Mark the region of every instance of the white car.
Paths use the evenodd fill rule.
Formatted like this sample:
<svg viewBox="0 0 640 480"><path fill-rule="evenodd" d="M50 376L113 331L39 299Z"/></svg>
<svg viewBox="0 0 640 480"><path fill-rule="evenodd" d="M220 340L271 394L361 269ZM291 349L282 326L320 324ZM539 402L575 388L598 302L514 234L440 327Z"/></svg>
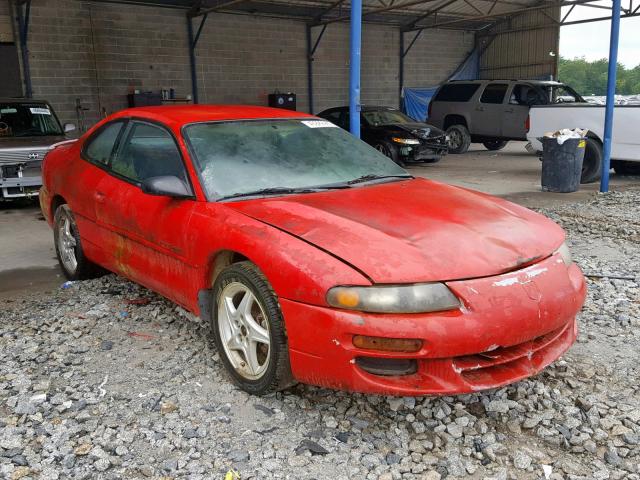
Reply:
<svg viewBox="0 0 640 480"><path fill-rule="evenodd" d="M605 106L583 103L561 103L556 104L532 106L529 113L529 129L527 137L535 150L542 151L542 145L539 138L548 132L552 132L565 128L580 128L588 131L581 183L588 183L596 181L600 178L603 158L603 147ZM636 132L640 121L640 105L620 105L614 107L614 118L611 157L612 161L611 165L618 174L640 174L640 135Z"/></svg>

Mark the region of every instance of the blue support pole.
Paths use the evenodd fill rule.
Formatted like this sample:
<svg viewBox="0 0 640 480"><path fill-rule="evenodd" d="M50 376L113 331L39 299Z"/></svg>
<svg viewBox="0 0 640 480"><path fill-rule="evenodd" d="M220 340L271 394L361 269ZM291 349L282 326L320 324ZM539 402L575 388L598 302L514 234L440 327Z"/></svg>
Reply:
<svg viewBox="0 0 640 480"><path fill-rule="evenodd" d="M360 80L361 48L362 7L362 0L351 0L350 30L350 74L349 97L350 127L350 132L355 136L360 138Z"/></svg>
<svg viewBox="0 0 640 480"><path fill-rule="evenodd" d="M608 69L607 94L605 113L604 138L603 145L604 156L603 161L600 188L601 193L608 192L609 188L609 173L611 162L611 153L612 135L614 115L615 93L616 87L617 65L621 4L621 0L613 0L612 11L609 60Z"/></svg>

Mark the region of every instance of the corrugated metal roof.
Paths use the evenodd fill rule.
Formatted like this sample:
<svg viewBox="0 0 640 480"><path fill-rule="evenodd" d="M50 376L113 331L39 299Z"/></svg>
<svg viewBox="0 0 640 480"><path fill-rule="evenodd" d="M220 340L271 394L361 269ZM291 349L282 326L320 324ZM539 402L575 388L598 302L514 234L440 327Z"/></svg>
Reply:
<svg viewBox="0 0 640 480"><path fill-rule="evenodd" d="M363 0L363 21L400 26L407 30L435 27L470 30L484 29L507 17L528 11L536 11L547 8L551 11L561 5L569 5L592 2L598 0L560 0L560 3L552 0ZM318 24L349 20L350 0L150 0L94 0L98 1L127 4L140 4L189 9L196 14L217 11L232 13L261 15L294 18Z"/></svg>

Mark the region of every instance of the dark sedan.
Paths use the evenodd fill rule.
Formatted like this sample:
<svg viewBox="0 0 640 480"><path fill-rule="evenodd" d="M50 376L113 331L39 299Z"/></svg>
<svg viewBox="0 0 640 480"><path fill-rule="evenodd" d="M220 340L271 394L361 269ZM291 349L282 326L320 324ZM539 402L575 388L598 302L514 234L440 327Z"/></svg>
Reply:
<svg viewBox="0 0 640 480"><path fill-rule="evenodd" d="M361 106L361 136L363 140L402 166L408 163L435 163L448 153L447 141L445 132L431 125L415 121L397 109L381 106ZM349 130L349 110L347 106L327 109L317 115L326 119L346 130Z"/></svg>

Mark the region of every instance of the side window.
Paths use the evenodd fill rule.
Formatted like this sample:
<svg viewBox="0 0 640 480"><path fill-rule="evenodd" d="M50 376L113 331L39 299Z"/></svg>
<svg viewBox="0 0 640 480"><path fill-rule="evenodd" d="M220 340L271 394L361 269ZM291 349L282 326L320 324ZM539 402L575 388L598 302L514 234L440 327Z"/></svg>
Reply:
<svg viewBox="0 0 640 480"><path fill-rule="evenodd" d="M512 105L517 105L528 106L540 104L544 102L537 90L533 87L529 85L521 84L516 84L510 96L509 103Z"/></svg>
<svg viewBox="0 0 640 480"><path fill-rule="evenodd" d="M434 98L434 101L453 102L466 102L470 100L478 89L481 84L465 83L451 83L443 86L438 92Z"/></svg>
<svg viewBox="0 0 640 480"><path fill-rule="evenodd" d="M115 144L122 129L124 124L121 120L110 124L104 127L90 138L84 152L86 158L95 163L107 165L112 155Z"/></svg>
<svg viewBox="0 0 640 480"><path fill-rule="evenodd" d="M480 101L481 103L494 104L502 104L509 84L493 83L487 85L481 96Z"/></svg>
<svg viewBox="0 0 640 480"><path fill-rule="evenodd" d="M111 169L116 173L136 182L140 182L148 178L168 175L175 176L187 182L187 177L178 148L169 132L160 127L144 123L134 121L126 140L111 163Z"/></svg>

